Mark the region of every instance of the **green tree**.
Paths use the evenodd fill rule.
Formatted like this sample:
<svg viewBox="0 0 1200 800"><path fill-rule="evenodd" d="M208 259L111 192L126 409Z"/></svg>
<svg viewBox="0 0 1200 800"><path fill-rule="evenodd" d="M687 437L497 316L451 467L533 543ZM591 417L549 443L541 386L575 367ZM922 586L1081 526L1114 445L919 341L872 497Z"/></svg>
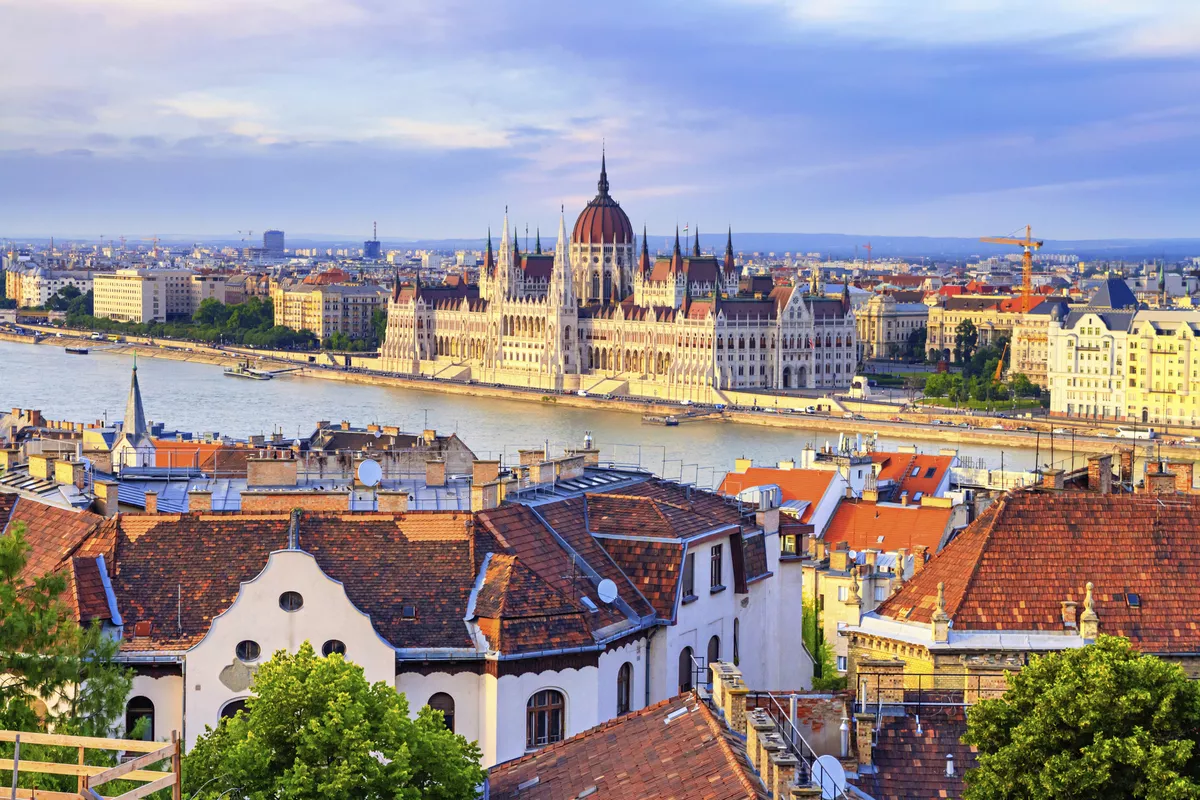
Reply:
<svg viewBox="0 0 1200 800"><path fill-rule="evenodd" d="M202 325L222 325L229 320L232 312L229 307L214 298L205 298L198 306L192 317L193 322Z"/></svg>
<svg viewBox="0 0 1200 800"><path fill-rule="evenodd" d="M387 319L387 310L378 308L372 312L371 323L377 345L382 345L386 337Z"/></svg>
<svg viewBox="0 0 1200 800"><path fill-rule="evenodd" d="M98 626L82 629L61 597L67 584L61 573L32 577L26 574L30 546L26 540L24 523L16 522L7 534L0 536L0 672L6 679L0 682L0 729L107 737L122 717L132 683L132 671L114 662L119 644ZM30 775L21 778L21 784L48 790L74 791L76 784L74 776ZM21 748L23 756L31 760L58 761L63 754L55 748L30 746ZM89 764L111 763L112 754L89 752ZM0 750L8 758L12 745L5 745ZM5 785L12 779L10 773L3 776Z"/></svg>
<svg viewBox="0 0 1200 800"><path fill-rule="evenodd" d="M955 328L955 343L954 347L955 361L961 362L969 360L975 351L978 341L978 332L974 324L969 320L964 320Z"/></svg>
<svg viewBox="0 0 1200 800"><path fill-rule="evenodd" d="M979 766L967 773L965 800L1121 800L1137 798L1172 800L1200 797L1200 756L1196 746L1200 731L1200 688L1178 665L1136 652L1124 638L1101 636L1094 644L1037 658L1010 679L1009 689L1002 698L985 700L968 710L968 731L963 740L979 748Z"/></svg>
<svg viewBox="0 0 1200 800"><path fill-rule="evenodd" d="M927 341L927 327L921 327L910 332L907 338L907 356L911 359L919 359L924 358Z"/></svg>
<svg viewBox="0 0 1200 800"><path fill-rule="evenodd" d="M235 717L221 720L216 729L208 728L184 761L184 794L200 791L199 798L214 800L223 792L237 786L237 795L256 800L283 797L299 800L374 800L473 800L484 777L478 746L446 729L441 713L425 706L414 720L409 718L407 699L386 682L368 684L361 668L336 655L320 658L306 641L295 655L280 650L256 672L252 688L255 694ZM212 776L223 776L206 787Z"/></svg>
<svg viewBox="0 0 1200 800"><path fill-rule="evenodd" d="M949 391L951 376L945 373L931 373L925 378L924 394L928 397L936 398L945 397Z"/></svg>

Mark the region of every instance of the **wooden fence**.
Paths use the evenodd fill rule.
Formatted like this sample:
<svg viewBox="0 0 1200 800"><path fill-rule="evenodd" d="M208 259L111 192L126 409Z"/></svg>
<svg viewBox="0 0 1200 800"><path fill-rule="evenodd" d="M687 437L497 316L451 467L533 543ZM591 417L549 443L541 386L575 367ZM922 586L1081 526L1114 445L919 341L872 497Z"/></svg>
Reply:
<svg viewBox="0 0 1200 800"><path fill-rule="evenodd" d="M169 743L9 731L0 731L0 742L8 742L16 745L13 759L0 759L0 770L13 772L12 787L0 787L0 800L114 800L136 800L170 787L173 800L181 800L181 743L175 731ZM18 775L31 774L72 775L77 777L77 793L17 788ZM20 757L20 745L41 745L77 749L77 763L31 761ZM123 751L126 755L139 754L112 767L85 765L85 750ZM112 797L99 794L95 789L117 779L142 782L141 786ZM170 773L146 769L168 759L171 763Z"/></svg>

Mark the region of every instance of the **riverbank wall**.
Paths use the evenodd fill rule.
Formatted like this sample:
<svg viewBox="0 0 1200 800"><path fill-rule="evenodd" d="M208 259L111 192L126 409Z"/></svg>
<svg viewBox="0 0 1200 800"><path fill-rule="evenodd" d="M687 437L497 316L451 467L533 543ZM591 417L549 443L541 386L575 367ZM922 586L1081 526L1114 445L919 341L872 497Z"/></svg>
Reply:
<svg viewBox="0 0 1200 800"><path fill-rule="evenodd" d="M299 368L295 375L320 379L484 398L496 398L559 407L610 411L641 415L686 415L689 409L677 403L547 393L517 388L358 372L301 361L307 354L293 354L286 359L254 351L231 351L198 344L162 343L133 336L120 343L92 340L86 337L45 335L37 344L44 346L78 346L114 353L208 364L225 367L250 359L254 367L269 368L272 363ZM837 434L876 434L894 440L960 445L982 445L1028 450L1039 448L1050 455L1050 428L1065 424L1060 420L1019 420L1029 431L1003 430L983 426L995 422L994 418L920 412L898 412L894 409L877 410L864 403L859 413L808 414L782 411L760 404L761 411L728 410L690 424L744 424L771 428L822 432L834 438ZM1073 448L1080 454L1112 452L1134 443L1141 452L1153 447L1155 458L1193 460L1200 458L1200 449L1184 445L1076 435ZM931 424L947 417L956 420L978 419L980 427L960 427L950 424ZM0 340L33 345L34 337L0 332ZM1063 454L1072 448L1070 435L1055 436L1054 449ZM814 398L798 398L800 406L825 404ZM861 405L855 400L851 407L858 410Z"/></svg>

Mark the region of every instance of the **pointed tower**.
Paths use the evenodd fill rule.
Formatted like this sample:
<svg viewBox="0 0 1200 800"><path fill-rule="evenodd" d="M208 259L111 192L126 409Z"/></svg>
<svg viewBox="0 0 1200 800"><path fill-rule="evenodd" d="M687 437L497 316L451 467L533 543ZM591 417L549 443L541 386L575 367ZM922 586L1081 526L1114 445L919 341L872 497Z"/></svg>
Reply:
<svg viewBox="0 0 1200 800"><path fill-rule="evenodd" d="M541 255L542 253L542 247L540 241L540 225L536 230L536 237L535 242L536 254Z"/></svg>
<svg viewBox="0 0 1200 800"><path fill-rule="evenodd" d="M137 374L136 355L135 355L132 370L131 383L123 421L122 434L137 439L148 438L147 429Z"/></svg>
<svg viewBox="0 0 1200 800"><path fill-rule="evenodd" d="M674 246L671 261L671 272L674 273L682 270L682 259L678 225L676 227L676 233Z"/></svg>
<svg viewBox="0 0 1200 800"><path fill-rule="evenodd" d="M560 211L560 222L551 277L550 294L556 304L563 308L575 308L576 300L573 277L569 257L569 242L565 228L565 218Z"/></svg>
<svg viewBox="0 0 1200 800"><path fill-rule="evenodd" d="M724 277L725 291L732 295L737 293L738 271L735 263L735 259L732 242L732 231L730 226L728 233L727 244L724 257L723 269Z"/></svg>
<svg viewBox="0 0 1200 800"><path fill-rule="evenodd" d="M698 225L695 232L692 256L698 258L701 256L701 251L699 241L699 236Z"/></svg>
<svg viewBox="0 0 1200 800"><path fill-rule="evenodd" d="M648 276L651 270L650 258L648 252L648 241L646 231L646 227L644 226L641 252L638 265L639 273L644 277Z"/></svg>
<svg viewBox="0 0 1200 800"><path fill-rule="evenodd" d="M496 272L495 295L499 298L508 297L511 291L513 274L514 248L509 239L508 210L506 206L504 220L504 226L500 245Z"/></svg>
<svg viewBox="0 0 1200 800"><path fill-rule="evenodd" d="M547 300L547 347L545 364L551 376L554 388L563 389L562 375L580 372L578 337L578 308L570 259L570 251L563 214L560 210L560 222Z"/></svg>

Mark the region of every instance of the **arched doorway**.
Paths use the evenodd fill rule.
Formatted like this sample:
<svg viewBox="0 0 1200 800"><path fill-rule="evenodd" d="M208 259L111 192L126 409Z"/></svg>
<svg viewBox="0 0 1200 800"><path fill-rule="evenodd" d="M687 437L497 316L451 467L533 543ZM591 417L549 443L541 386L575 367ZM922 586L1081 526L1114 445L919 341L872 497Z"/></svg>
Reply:
<svg viewBox="0 0 1200 800"><path fill-rule="evenodd" d="M806 388L807 384L806 373L806 368L802 366L798 368L796 388Z"/></svg>
<svg viewBox="0 0 1200 800"><path fill-rule="evenodd" d="M714 635L709 639L707 650L707 659L706 668L716 662L720 661L720 640L718 636ZM709 669L709 675L705 680L711 680L711 669Z"/></svg>
<svg viewBox="0 0 1200 800"><path fill-rule="evenodd" d="M791 366L785 366L782 372L782 388L787 389L791 388Z"/></svg>
<svg viewBox="0 0 1200 800"><path fill-rule="evenodd" d="M693 651L691 647L685 647L680 651L678 669L679 673L678 678L679 693L682 694L693 690L693 663L692 661Z"/></svg>

